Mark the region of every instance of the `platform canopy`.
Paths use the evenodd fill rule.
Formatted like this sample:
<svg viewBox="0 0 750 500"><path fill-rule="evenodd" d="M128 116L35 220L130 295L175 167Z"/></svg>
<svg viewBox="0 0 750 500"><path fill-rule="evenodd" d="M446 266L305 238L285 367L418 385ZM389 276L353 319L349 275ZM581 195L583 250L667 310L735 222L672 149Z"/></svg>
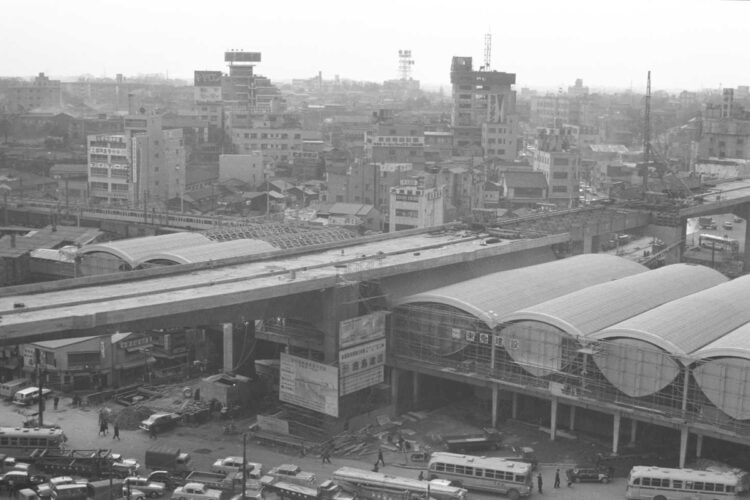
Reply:
<svg viewBox="0 0 750 500"><path fill-rule="evenodd" d="M201 233L187 232L180 232L169 234L125 239L83 246L78 252L79 256L96 253L106 253L119 258L133 268L149 256L177 249L182 249L211 243L212 241Z"/></svg>
<svg viewBox="0 0 750 500"><path fill-rule="evenodd" d="M147 263L167 262L173 264L184 264L217 260L234 257L250 256L278 250L275 246L263 240L247 239L239 239L222 242L213 241L206 244L176 248L169 250L146 255L136 261L136 265L141 265Z"/></svg>

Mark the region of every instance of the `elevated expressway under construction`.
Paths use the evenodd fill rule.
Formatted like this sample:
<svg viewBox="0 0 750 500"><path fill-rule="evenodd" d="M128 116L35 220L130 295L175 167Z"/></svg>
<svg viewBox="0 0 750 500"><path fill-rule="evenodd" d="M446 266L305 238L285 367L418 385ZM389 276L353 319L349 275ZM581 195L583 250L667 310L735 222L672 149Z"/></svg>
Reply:
<svg viewBox="0 0 750 500"><path fill-rule="evenodd" d="M433 228L362 237L300 247L294 247L248 256L9 287L0 290L0 345L15 345L29 342L152 329L183 328L222 324L225 348L223 365L243 370L234 363L247 358L241 350L247 336L317 353L316 359L330 366L339 360L341 322L376 311L387 311L408 297L489 274L554 261L571 253L595 253L599 237L641 228L667 243L666 263L678 262L685 232L685 219L718 210L749 216L750 191L747 198L739 196L729 205L724 197L720 209L713 200L665 215L646 210L633 210L602 207L579 209L479 224L455 223ZM308 326L294 331L270 328L255 330L256 320L269 320L283 318ZM413 370L415 378L421 369L418 362L412 367L401 358L396 365L387 361L391 368L391 382ZM339 422L357 410L342 401ZM464 379L452 373L447 380Z"/></svg>

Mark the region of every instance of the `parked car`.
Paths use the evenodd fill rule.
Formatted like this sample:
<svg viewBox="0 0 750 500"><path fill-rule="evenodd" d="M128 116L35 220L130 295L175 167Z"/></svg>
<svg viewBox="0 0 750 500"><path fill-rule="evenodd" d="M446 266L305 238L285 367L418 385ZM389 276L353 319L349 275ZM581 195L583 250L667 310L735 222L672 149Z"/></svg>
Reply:
<svg viewBox="0 0 750 500"><path fill-rule="evenodd" d="M163 496L166 490L166 486L165 483L152 481L144 477L131 476L123 479L123 495L126 495L128 488L140 490L149 497L158 497Z"/></svg>
<svg viewBox="0 0 750 500"><path fill-rule="evenodd" d="M242 457L233 456L216 460L211 467L211 472L224 473L241 472L243 461ZM250 462L248 460L246 469L250 478L259 479L262 474L262 464Z"/></svg>
<svg viewBox="0 0 750 500"><path fill-rule="evenodd" d="M37 489L37 493L40 498L51 498L55 489L60 486L68 484L86 484L88 480L82 479L76 479L70 476L57 476L49 479L50 480L46 483L38 485Z"/></svg>
<svg viewBox="0 0 750 500"><path fill-rule="evenodd" d="M577 465L571 469L568 469L567 474L570 481L575 482L595 482L608 483L611 478L611 470L604 467L586 466Z"/></svg>
<svg viewBox="0 0 750 500"><path fill-rule="evenodd" d="M724 221L722 225L723 228L729 230L733 229L733 223L734 222L726 220L728 221Z"/></svg>
<svg viewBox="0 0 750 500"><path fill-rule="evenodd" d="M34 488L38 485L46 482L46 478L42 476L33 475L26 471L16 470L12 470L0 476L0 485L7 489L12 482L15 491L25 488Z"/></svg>
<svg viewBox="0 0 750 500"><path fill-rule="evenodd" d="M180 420L180 416L175 413L154 413L145 420L143 420L139 426L140 429L150 432L152 429L156 432L161 432L176 427Z"/></svg>

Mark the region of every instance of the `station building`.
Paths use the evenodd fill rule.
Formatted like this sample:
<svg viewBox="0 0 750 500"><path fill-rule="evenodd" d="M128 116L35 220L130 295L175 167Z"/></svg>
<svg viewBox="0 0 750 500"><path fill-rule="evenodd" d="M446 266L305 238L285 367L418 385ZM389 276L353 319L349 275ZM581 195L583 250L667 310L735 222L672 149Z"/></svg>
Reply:
<svg viewBox="0 0 750 500"><path fill-rule="evenodd" d="M393 306L388 337L388 363L391 367L392 398L398 406L419 405L435 387L445 386L448 379L467 392L489 393L493 426L502 417L521 418L548 427L551 439L555 439L559 429L583 429L612 437L612 452L619 452L621 437L635 443L641 432L654 432L679 447L679 464L684 467L688 452L701 456L705 437L715 446L750 445L750 404L747 397L750 384L750 276L731 280L708 267L677 263L653 271L631 261L610 255L587 254L488 275L400 298Z"/></svg>

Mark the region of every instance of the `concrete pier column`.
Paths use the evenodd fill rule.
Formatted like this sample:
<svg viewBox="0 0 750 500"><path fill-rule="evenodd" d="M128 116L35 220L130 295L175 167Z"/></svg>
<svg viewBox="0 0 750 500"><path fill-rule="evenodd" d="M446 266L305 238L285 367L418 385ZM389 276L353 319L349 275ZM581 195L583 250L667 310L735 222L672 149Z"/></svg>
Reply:
<svg viewBox="0 0 750 500"><path fill-rule="evenodd" d="M518 393L514 392L512 394L512 417L513 419L517 419L518 413Z"/></svg>
<svg viewBox="0 0 750 500"><path fill-rule="evenodd" d="M338 360L339 336L340 321L358 316L359 285L348 285L329 288L320 293L320 306L315 312L320 315L320 320L313 323L324 332L323 342L324 363L332 363Z"/></svg>
<svg viewBox="0 0 750 500"><path fill-rule="evenodd" d="M750 225L747 221L750 221L750 203L747 203L742 206L742 211L743 217L746 221L745 228L744 249L745 249L744 254L743 271L747 273L750 269Z"/></svg>
<svg viewBox="0 0 750 500"><path fill-rule="evenodd" d="M631 445L635 444L636 440L637 432L637 427L638 423L636 419L631 419L630 436L630 443Z"/></svg>
<svg viewBox="0 0 750 500"><path fill-rule="evenodd" d="M687 426L683 426L681 429L680 443L679 462L679 468L685 468L687 448L689 434Z"/></svg>
<svg viewBox="0 0 750 500"><path fill-rule="evenodd" d="M391 403L394 407L394 409L398 406L399 388L400 369L392 367L390 371L391 395ZM396 413L399 411L396 408Z"/></svg>
<svg viewBox="0 0 750 500"><path fill-rule="evenodd" d="M702 453L703 439L703 435L698 434L697 436L696 434L696 456L697 458L701 458Z"/></svg>
<svg viewBox="0 0 750 500"><path fill-rule="evenodd" d="M583 253L599 253L600 249L600 237L597 235L590 236L588 235L584 235L583 242Z"/></svg>
<svg viewBox="0 0 750 500"><path fill-rule="evenodd" d="M556 437L557 418L558 408L558 402L557 398L553 398L551 401L550 429L550 440L554 441Z"/></svg>
<svg viewBox="0 0 750 500"><path fill-rule="evenodd" d="M412 393L412 405L413 409L417 409L418 405L419 398L420 382L420 374L414 370L413 374Z"/></svg>
<svg viewBox="0 0 750 500"><path fill-rule="evenodd" d="M621 419L621 415L619 412L614 414L613 423L612 451L613 455L618 455L619 439Z"/></svg>
<svg viewBox="0 0 750 500"><path fill-rule="evenodd" d="M575 406L571 405L570 407L569 426L569 430L574 432L575 428L576 408Z"/></svg>
<svg viewBox="0 0 750 500"><path fill-rule="evenodd" d="M231 372L234 367L234 354L233 323L222 323L223 341L223 372Z"/></svg>
<svg viewBox="0 0 750 500"><path fill-rule="evenodd" d="M498 390L497 386L493 386L492 389L492 427L496 427L497 423L498 415Z"/></svg>

